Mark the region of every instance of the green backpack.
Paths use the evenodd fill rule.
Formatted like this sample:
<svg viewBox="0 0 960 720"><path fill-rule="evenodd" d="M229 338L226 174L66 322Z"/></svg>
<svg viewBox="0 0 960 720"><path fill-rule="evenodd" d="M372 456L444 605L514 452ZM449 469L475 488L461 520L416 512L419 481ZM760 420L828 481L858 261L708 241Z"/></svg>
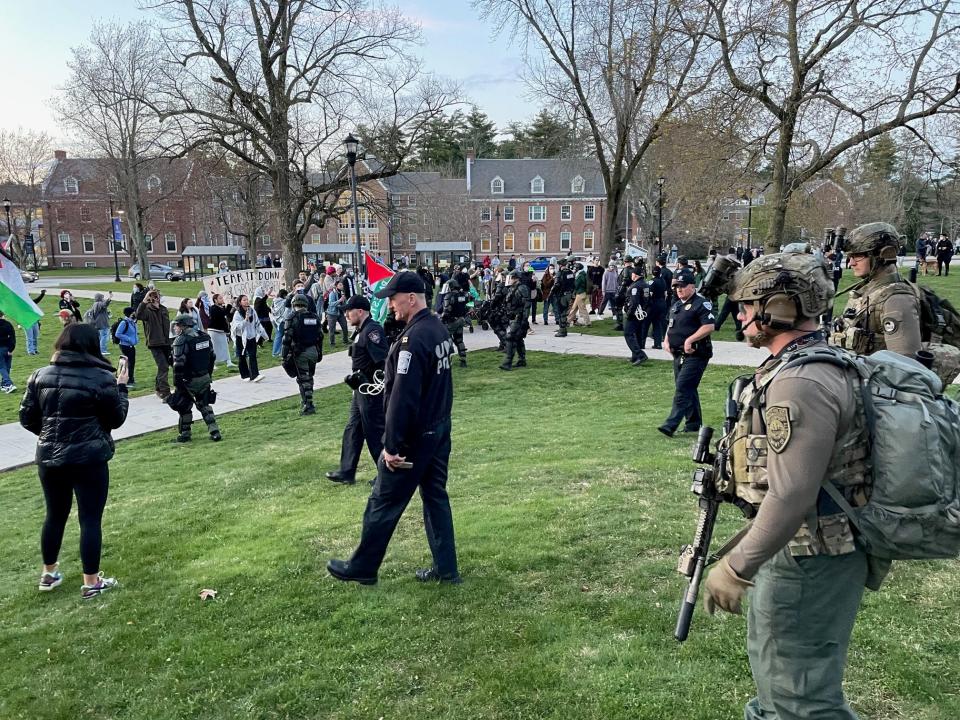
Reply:
<svg viewBox="0 0 960 720"><path fill-rule="evenodd" d="M817 348L796 353L783 367L793 367L812 362L828 362L856 373L867 427L871 466L871 484L869 500L864 506L852 507L833 483L824 484L824 489L849 517L866 552L876 557L891 560L956 558L960 553L960 405L942 394L942 383L936 374L910 358L885 350L866 356L860 356L835 348Z"/></svg>

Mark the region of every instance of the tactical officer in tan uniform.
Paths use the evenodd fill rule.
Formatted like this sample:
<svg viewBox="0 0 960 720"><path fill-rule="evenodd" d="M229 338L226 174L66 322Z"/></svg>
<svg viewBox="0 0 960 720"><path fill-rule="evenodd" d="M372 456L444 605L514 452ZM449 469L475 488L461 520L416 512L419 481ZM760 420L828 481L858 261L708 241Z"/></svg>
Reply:
<svg viewBox="0 0 960 720"><path fill-rule="evenodd" d="M868 451L859 400L846 370L822 361L795 367L785 367L800 352L842 353L827 346L816 320L833 302L834 290L828 267L811 254L785 253L760 257L736 274L729 298L740 303L739 314L748 343L772 352L740 395L738 423L724 441L730 451L730 471L736 495L757 507L757 516L741 541L711 571L704 585L704 603L709 613L717 608L740 614L743 595L749 595L747 650L758 693L746 706L745 719L856 718L843 697L842 682L849 640L868 576L868 556L856 546L849 521L820 486L831 481L855 505L862 504Z"/></svg>
<svg viewBox="0 0 960 720"><path fill-rule="evenodd" d="M852 231L847 241L845 249L855 276L861 280L852 290L842 317L836 321L831 343L867 356L884 348L912 358L921 347L920 302L915 289L899 275L896 264L899 247L899 237L895 228L887 223L875 222L862 225Z"/></svg>

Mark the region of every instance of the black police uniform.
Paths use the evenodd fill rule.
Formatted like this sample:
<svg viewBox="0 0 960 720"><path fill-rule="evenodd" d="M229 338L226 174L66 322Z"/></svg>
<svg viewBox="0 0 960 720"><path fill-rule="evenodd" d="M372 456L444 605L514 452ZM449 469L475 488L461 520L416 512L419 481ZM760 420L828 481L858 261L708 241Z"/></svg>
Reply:
<svg viewBox="0 0 960 720"><path fill-rule="evenodd" d="M530 291L528 285L520 278L516 283L506 290L505 307L509 323L505 336L505 348L506 356L503 362L499 367L504 370L512 370L514 353L518 356L517 367L526 367L525 338L529 328Z"/></svg>
<svg viewBox="0 0 960 720"><path fill-rule="evenodd" d="M668 317L670 289L662 277L656 276L650 281L651 301L649 309L650 332L652 336L654 349L662 349L662 342L666 333Z"/></svg>
<svg viewBox="0 0 960 720"><path fill-rule="evenodd" d="M357 466L365 441L374 463L378 462L383 449L384 415L384 394L376 382L375 373L383 370L389 347L385 331L381 325L368 316L354 333L349 350L352 359L351 374L346 381L353 389L349 418L343 433L339 471L327 475L332 479L349 484L354 481Z"/></svg>
<svg viewBox="0 0 960 720"><path fill-rule="evenodd" d="M301 398L300 415L316 414L313 402L314 378L316 365L322 358L323 332L322 323L318 315L308 309L295 311L285 322L281 353L282 361L289 374L290 365L294 369Z"/></svg>
<svg viewBox="0 0 960 720"><path fill-rule="evenodd" d="M383 447L391 454L403 456L413 465L410 469L390 470L382 460L378 463L378 476L364 512L361 540L349 563L349 576L374 581L397 523L415 491L419 488L423 504L425 530L433 558L433 571L441 580L458 578L453 522L446 486L451 445L451 413L453 398L452 374L450 366L455 347L440 319L424 309L411 318L399 340L391 348L386 362L385 379L386 422Z"/></svg>
<svg viewBox="0 0 960 720"><path fill-rule="evenodd" d="M460 360L460 365L465 368L467 351L463 339L463 329L467 322L466 317L468 310L468 304L472 298L468 290L458 280L456 275L447 284L444 292L441 318L455 344Z"/></svg>
<svg viewBox="0 0 960 720"><path fill-rule="evenodd" d="M652 298L650 287L642 277L629 286L626 293L627 300L626 315L624 322L624 337L627 345L631 352L631 363L640 364L648 358L644 349L650 325L649 310ZM637 318L638 311L644 316L642 320Z"/></svg>
<svg viewBox="0 0 960 720"><path fill-rule="evenodd" d="M705 325L715 324L714 306L702 296L695 294L685 303L678 298L671 308L667 334L668 343L674 359L675 393L670 414L660 429L667 434L675 432L681 421L686 420L684 431L699 431L702 421L698 387L712 352L712 343L709 336L695 342L693 354L684 354L684 341Z"/></svg>
<svg viewBox="0 0 960 720"><path fill-rule="evenodd" d="M615 330L623 330L623 312L627 302L627 290L632 283L632 273L634 269L632 265L625 265L621 270L618 277L618 285L612 306L615 322Z"/></svg>
<svg viewBox="0 0 960 720"><path fill-rule="evenodd" d="M179 336L174 339L172 349L175 392L167 398L168 405L179 413L178 432L178 441L185 442L190 440L193 419L192 408L195 404L205 423L212 439L220 440L221 436L211 404L216 397L211 388L211 376L215 363L215 357L210 336L192 327L185 327Z"/></svg>
<svg viewBox="0 0 960 720"><path fill-rule="evenodd" d="M558 268L556 281L552 292L556 294L557 314L556 318L560 329L554 335L558 337L563 337L567 335L569 307L574 293L576 270L567 263Z"/></svg>

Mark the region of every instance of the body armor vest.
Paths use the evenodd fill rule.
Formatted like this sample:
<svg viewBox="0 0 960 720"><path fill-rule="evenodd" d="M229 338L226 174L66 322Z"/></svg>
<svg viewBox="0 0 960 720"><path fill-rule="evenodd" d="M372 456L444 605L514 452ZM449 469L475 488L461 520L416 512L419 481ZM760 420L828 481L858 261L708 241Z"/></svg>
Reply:
<svg viewBox="0 0 960 720"><path fill-rule="evenodd" d="M561 293L571 293L574 291L575 281L575 272L571 270L561 270L557 277L557 286Z"/></svg>
<svg viewBox="0 0 960 720"><path fill-rule="evenodd" d="M296 312L291 320L292 324L292 334L294 346L298 352L317 345L321 334L320 320L316 314L309 312Z"/></svg>
<svg viewBox="0 0 960 720"><path fill-rule="evenodd" d="M919 299L910 284L899 280L896 275L870 281L859 291L852 291L842 316L838 321L839 326L831 336L831 344L847 349L857 354L868 355L887 348L883 326L883 308L886 301L891 297L898 294L905 294L915 298L919 306Z"/></svg>
<svg viewBox="0 0 960 720"><path fill-rule="evenodd" d="M186 359L184 367L184 375L186 380L192 379L209 374L210 360L210 355L212 351L212 344L209 335L202 332L197 331L193 333L180 335L184 338L183 342L186 346Z"/></svg>
<svg viewBox="0 0 960 720"><path fill-rule="evenodd" d="M767 387L785 365L800 355L800 351L786 354L772 368L764 368L744 390L739 399L740 414L732 435L728 469L735 485L735 495L759 508L769 488L767 464L769 450L764 414ZM855 410L852 424L842 429L834 444L824 483L829 482L838 487L851 504L857 507L866 503L869 465L869 450L860 392L854 389ZM788 545L792 556L820 555L842 555L856 550L848 517L821 490L816 508L812 511Z"/></svg>

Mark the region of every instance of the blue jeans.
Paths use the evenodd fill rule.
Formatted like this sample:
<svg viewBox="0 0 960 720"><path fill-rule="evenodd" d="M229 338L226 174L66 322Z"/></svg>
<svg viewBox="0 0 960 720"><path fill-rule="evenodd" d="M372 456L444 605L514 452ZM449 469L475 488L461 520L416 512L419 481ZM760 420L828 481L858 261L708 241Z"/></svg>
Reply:
<svg viewBox="0 0 960 720"><path fill-rule="evenodd" d="M275 334L273 339L272 352L272 356L279 356L282 348L282 343L284 327L284 324L281 320L276 326L274 330Z"/></svg>
<svg viewBox="0 0 960 720"><path fill-rule="evenodd" d="M40 327L40 323L38 322L33 325L25 329L27 348L27 353L32 355L38 353L38 342Z"/></svg>
<svg viewBox="0 0 960 720"><path fill-rule="evenodd" d="M555 299L551 294L543 303L543 322L545 325L548 324L548 312L552 310L556 319L558 313L555 302L556 303Z"/></svg>
<svg viewBox="0 0 960 720"><path fill-rule="evenodd" d="M10 371L12 367L12 351L8 348L4 347L0 347L0 386L6 387L13 384L10 375Z"/></svg>
<svg viewBox="0 0 960 720"><path fill-rule="evenodd" d="M102 329L98 329L100 344L100 352L105 355L109 354L110 333L109 328L104 328Z"/></svg>

